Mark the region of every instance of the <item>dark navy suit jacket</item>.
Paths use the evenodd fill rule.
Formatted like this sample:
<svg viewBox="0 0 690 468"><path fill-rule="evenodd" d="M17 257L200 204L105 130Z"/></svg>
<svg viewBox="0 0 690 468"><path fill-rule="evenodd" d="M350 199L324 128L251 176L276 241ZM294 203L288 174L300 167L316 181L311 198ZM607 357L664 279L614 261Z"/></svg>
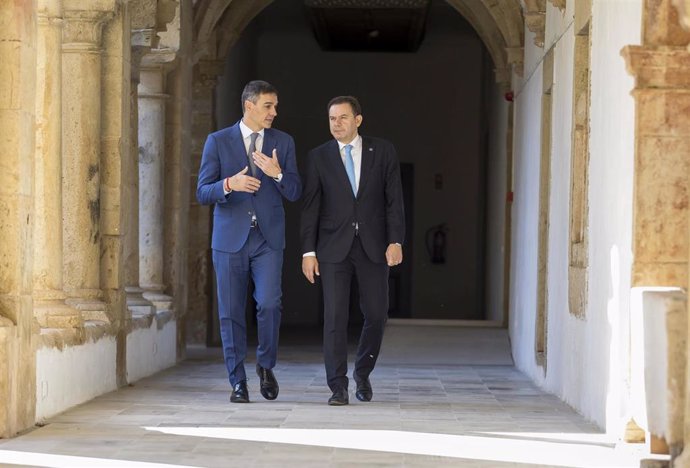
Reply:
<svg viewBox="0 0 690 468"><path fill-rule="evenodd" d="M350 251L356 231L355 225L363 247L370 260L377 263L386 263L385 252L390 243L403 243L405 230L402 189L399 162L393 145L388 141L378 138L362 136L362 157L359 188L356 198L352 191L336 140L332 140L312 150L308 155L301 223L301 240L303 253L314 251L319 262L337 263L343 261Z"/></svg>
<svg viewBox="0 0 690 468"><path fill-rule="evenodd" d="M282 198L292 201L299 199L302 189L301 181L297 170L294 139L289 135L273 128L265 129L262 150L267 156L272 157L272 150L276 149L283 176L280 184L258 169L257 177L261 182L260 190L253 194L235 191L225 196L223 188L224 178L235 175L248 165L247 155L238 122L234 125L211 134L207 138L203 151L196 194L199 203L206 205L215 204L213 223L212 248L216 250L233 253L239 251L245 243L249 233L251 221L251 211L255 212L261 232L270 247L274 249L285 249L285 217Z"/></svg>

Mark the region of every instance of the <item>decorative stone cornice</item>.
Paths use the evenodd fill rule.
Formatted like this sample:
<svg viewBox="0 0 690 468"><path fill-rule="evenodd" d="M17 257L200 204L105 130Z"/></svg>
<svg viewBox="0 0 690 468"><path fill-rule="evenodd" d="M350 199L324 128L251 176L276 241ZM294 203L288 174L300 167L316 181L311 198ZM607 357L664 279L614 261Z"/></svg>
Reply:
<svg viewBox="0 0 690 468"><path fill-rule="evenodd" d="M524 60L524 47L509 47L505 49L507 54L507 60L508 64L512 65L514 70L517 75L522 77L524 72L523 70Z"/></svg>
<svg viewBox="0 0 690 468"><path fill-rule="evenodd" d="M690 52L683 47L661 47L627 46L620 53L625 59L628 72L636 78L636 89L652 88L659 89L690 89Z"/></svg>
<svg viewBox="0 0 690 468"><path fill-rule="evenodd" d="M534 44L543 48L545 35L545 24L546 0L525 0L525 8L523 15L525 19L525 23L528 29L535 34Z"/></svg>

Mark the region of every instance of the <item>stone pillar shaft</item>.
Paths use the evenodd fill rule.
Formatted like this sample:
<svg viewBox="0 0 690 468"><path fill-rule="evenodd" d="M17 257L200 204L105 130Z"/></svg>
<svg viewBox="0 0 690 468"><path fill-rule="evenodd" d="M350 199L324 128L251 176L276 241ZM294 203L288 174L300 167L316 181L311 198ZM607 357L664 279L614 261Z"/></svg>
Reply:
<svg viewBox="0 0 690 468"><path fill-rule="evenodd" d="M36 87L36 158L34 187L35 191L35 206L34 251L41 253L34 256L33 273L34 301L34 315L41 326L47 328L69 328L84 325L79 311L64 304L65 294L63 290L63 231L61 150L62 86L62 24L60 2L41 0L38 8Z"/></svg>
<svg viewBox="0 0 690 468"><path fill-rule="evenodd" d="M40 9L38 16L36 106L36 144L35 223L34 242L45 254L34 256L34 269L33 273L34 297L39 300L64 299L62 279L62 231L61 166L61 63L62 22L59 11L48 12Z"/></svg>
<svg viewBox="0 0 690 468"><path fill-rule="evenodd" d="M189 318L187 323L188 342L201 343L206 340L208 324L208 312L212 307L213 302L212 279L213 271L211 255L211 210L209 206L200 205L193 195L190 200L189 219L190 226L194 226L194 233L189 238L188 273L189 294L188 299ZM209 133L215 130L214 110L215 89L219 75L223 74L224 62L215 60L202 60L194 68L191 134L190 183L192 194L196 185L204 144Z"/></svg>
<svg viewBox="0 0 690 468"><path fill-rule="evenodd" d="M63 154L62 172L63 180L62 198L65 224L63 233L64 251L64 285L69 297L96 299L101 298L100 283L100 185L101 89L101 33L103 23L111 17L110 11L71 10L66 8L64 15L65 21L63 39L63 76L80 76L78 80L63 79L63 138L62 142Z"/></svg>
<svg viewBox="0 0 690 468"><path fill-rule="evenodd" d="M151 69L142 67L139 88L139 247L139 266L140 284L145 290L160 291L164 290L163 279L163 205L164 183L163 179L165 134L165 103L168 96L163 93L165 85L165 75L161 67Z"/></svg>

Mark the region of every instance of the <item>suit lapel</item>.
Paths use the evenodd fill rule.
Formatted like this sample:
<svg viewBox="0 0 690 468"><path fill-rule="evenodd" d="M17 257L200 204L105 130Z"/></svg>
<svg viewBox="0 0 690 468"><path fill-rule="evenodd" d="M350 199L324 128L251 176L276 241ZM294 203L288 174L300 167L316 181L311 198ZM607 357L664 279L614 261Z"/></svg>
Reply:
<svg viewBox="0 0 690 468"><path fill-rule="evenodd" d="M354 197L350 183L340 153L339 146L336 140L332 140L327 149L327 153L326 158L331 166L332 172L342 187Z"/></svg>
<svg viewBox="0 0 690 468"><path fill-rule="evenodd" d="M359 199L366 185L370 178L374 163L375 148L369 138L362 137L362 153L361 157L360 180L357 196Z"/></svg>
<svg viewBox="0 0 690 468"><path fill-rule="evenodd" d="M238 121L232 128L230 137L231 156L240 164L242 168L249 165L247 158L246 150L244 144L244 143Z"/></svg>

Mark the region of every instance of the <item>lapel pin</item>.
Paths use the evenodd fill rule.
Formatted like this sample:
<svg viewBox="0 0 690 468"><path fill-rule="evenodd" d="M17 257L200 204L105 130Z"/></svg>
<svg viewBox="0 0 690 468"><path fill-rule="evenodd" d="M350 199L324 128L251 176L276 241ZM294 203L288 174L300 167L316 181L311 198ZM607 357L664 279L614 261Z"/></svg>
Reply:
<svg viewBox="0 0 690 468"><path fill-rule="evenodd" d="M368 150L370 151L373 151L373 148L371 147L370 146Z"/></svg>

